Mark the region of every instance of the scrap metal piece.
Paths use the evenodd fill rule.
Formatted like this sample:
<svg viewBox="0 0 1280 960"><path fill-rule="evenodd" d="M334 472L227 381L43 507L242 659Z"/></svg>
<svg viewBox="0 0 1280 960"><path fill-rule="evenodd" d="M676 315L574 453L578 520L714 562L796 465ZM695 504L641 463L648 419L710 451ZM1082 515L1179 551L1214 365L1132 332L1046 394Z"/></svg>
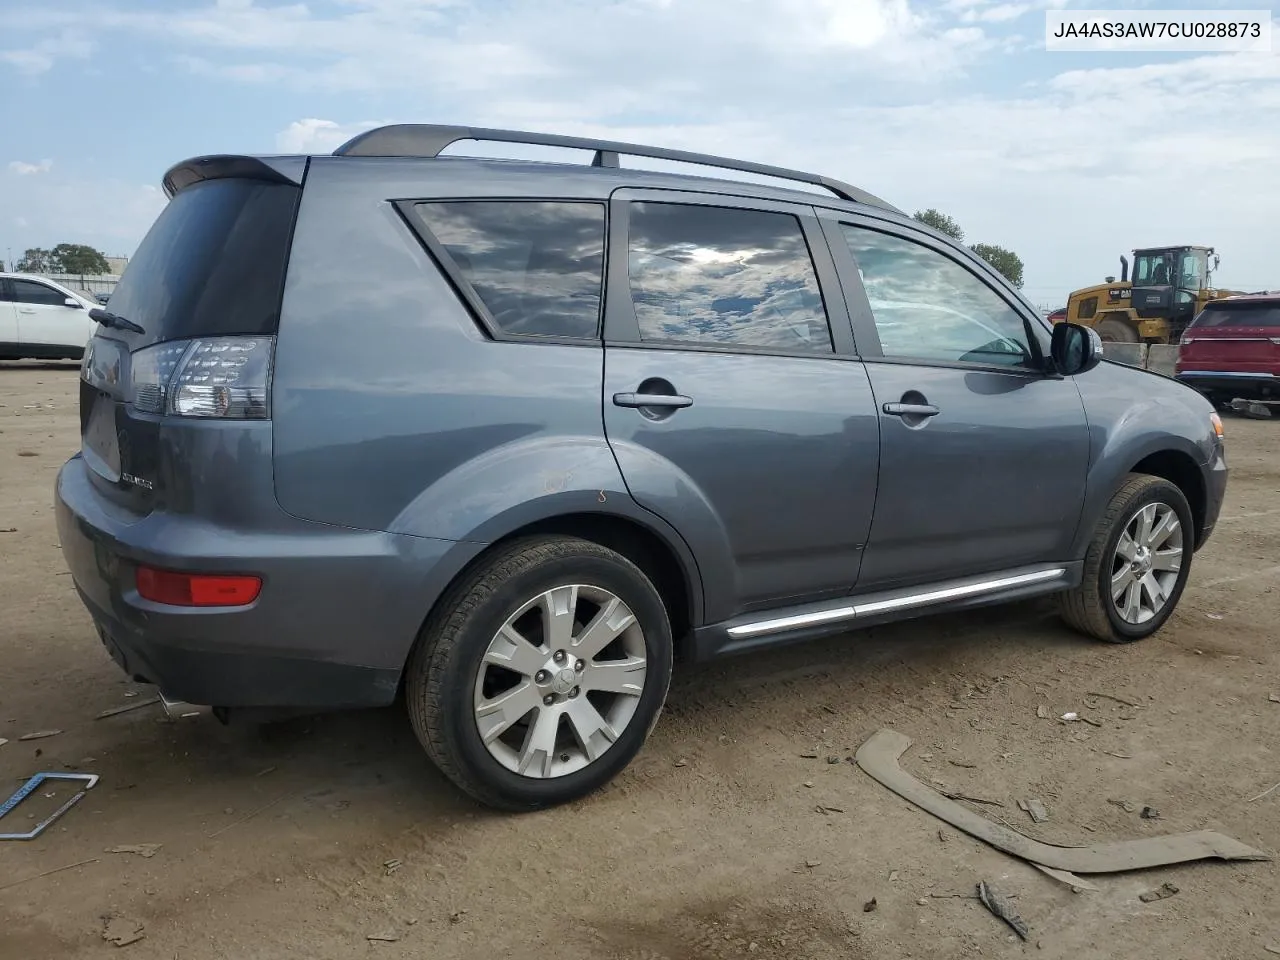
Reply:
<svg viewBox="0 0 1280 960"><path fill-rule="evenodd" d="M1018 915L1011 902L983 880L977 886L978 898L989 911L1009 925L1022 940L1027 940L1029 935L1029 929L1025 921Z"/></svg>
<svg viewBox="0 0 1280 960"><path fill-rule="evenodd" d="M1099 887L1069 872L1055 869L1031 861L1029 865L1050 877L1070 886L1075 893L1082 890L1099 891Z"/></svg>
<svg viewBox="0 0 1280 960"><path fill-rule="evenodd" d="M41 832L82 799L85 795L99 780L99 776L95 774L88 774L45 772L34 775L15 793L0 806L0 819L9 813L38 788L40 784L48 780L66 780L83 781L86 785L49 816L27 833L0 833L0 840L29 840L39 836Z"/></svg>
<svg viewBox="0 0 1280 960"><path fill-rule="evenodd" d="M916 779L899 766L899 759L912 742L910 738L893 730L881 729L860 746L855 756L857 765L883 786L949 824L1005 852L1035 864L1082 874L1113 873L1205 859L1270 861L1270 855L1219 833L1204 831L1081 847L1067 847L1040 842L990 820L944 797Z"/></svg>

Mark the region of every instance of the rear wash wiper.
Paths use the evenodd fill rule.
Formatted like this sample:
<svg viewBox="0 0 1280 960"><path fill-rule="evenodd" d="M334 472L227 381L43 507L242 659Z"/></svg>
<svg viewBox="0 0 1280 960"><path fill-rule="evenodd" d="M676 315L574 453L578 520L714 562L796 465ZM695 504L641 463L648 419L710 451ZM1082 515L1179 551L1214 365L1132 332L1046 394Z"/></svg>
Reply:
<svg viewBox="0 0 1280 960"><path fill-rule="evenodd" d="M88 315L91 319L105 327L126 330L139 334L146 334L143 327L125 318L101 308L91 308Z"/></svg>

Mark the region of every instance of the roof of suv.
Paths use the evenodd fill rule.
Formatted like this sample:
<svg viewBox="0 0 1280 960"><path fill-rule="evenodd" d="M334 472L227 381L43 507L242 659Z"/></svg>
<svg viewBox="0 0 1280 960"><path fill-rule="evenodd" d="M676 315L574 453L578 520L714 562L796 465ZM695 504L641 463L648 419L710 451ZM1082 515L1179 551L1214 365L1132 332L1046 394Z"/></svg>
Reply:
<svg viewBox="0 0 1280 960"><path fill-rule="evenodd" d="M425 124L397 124L376 128L356 136L335 150L331 157L440 160L453 164L501 164L504 172L546 173L551 168L563 173L575 169L584 177L604 177L619 184L649 183L669 188L683 184L692 190L706 189L708 184L732 185L736 193L746 189L762 197L847 208L870 207L905 218L907 214L878 197L852 185L822 175L741 160L660 147L588 138L508 130ZM207 156L189 159L170 168L163 182L168 196L197 180L231 175L248 164L260 165L254 174L273 173L284 181L290 179L289 162L300 157ZM439 155L444 149L465 140L498 142L585 150L595 154L590 166L555 162ZM806 190L710 176L627 168L624 177L619 161L622 154L729 170L822 188L831 193L831 198Z"/></svg>

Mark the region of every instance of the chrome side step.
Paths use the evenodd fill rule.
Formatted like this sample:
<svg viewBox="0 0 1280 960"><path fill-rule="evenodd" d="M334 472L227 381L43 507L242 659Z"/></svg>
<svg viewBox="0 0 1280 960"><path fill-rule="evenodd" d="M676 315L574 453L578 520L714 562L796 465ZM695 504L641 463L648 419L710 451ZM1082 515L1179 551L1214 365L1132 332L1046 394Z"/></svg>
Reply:
<svg viewBox="0 0 1280 960"><path fill-rule="evenodd" d="M1063 579L1067 573L1067 567L1059 566L956 582L905 592L895 591L869 595L859 600L841 600L839 605L814 608L786 616L755 620L740 621L727 627L729 640L739 641L813 627L831 625L863 618L906 611L963 599L974 598Z"/></svg>

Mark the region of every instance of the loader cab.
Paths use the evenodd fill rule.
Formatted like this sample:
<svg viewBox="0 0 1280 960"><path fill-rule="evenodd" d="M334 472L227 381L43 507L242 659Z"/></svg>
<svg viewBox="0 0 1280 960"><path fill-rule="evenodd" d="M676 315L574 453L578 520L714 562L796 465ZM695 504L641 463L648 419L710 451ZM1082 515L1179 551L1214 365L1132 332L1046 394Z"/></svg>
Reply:
<svg viewBox="0 0 1280 960"><path fill-rule="evenodd" d="M1176 322L1188 323L1195 314L1200 293L1210 286L1210 257L1217 263L1213 248L1197 246L1134 249L1132 289L1132 305L1141 319L1163 318Z"/></svg>

